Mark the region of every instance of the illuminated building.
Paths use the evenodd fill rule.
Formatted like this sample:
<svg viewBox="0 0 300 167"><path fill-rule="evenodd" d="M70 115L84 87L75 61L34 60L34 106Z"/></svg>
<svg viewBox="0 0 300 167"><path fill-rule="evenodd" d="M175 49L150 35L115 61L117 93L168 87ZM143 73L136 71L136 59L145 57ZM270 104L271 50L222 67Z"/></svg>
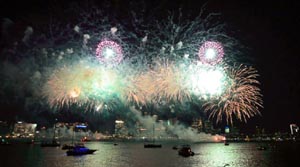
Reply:
<svg viewBox="0 0 300 167"><path fill-rule="evenodd" d="M37 124L22 122L21 121L17 122L14 126L14 128L12 134L14 137L29 138L34 138L35 133L37 125Z"/></svg>
<svg viewBox="0 0 300 167"><path fill-rule="evenodd" d="M119 137L122 138L127 136L128 134L128 130L124 124L124 121L120 120L116 120L115 123L115 131L114 135L115 137Z"/></svg>
<svg viewBox="0 0 300 167"><path fill-rule="evenodd" d="M212 122L208 121L205 121L204 124L204 132L207 133L212 133L214 130Z"/></svg>
<svg viewBox="0 0 300 167"><path fill-rule="evenodd" d="M44 126L40 127L39 131L37 131L37 138L41 138L51 140L49 139L55 138L61 140L69 140L75 137L76 138L78 138L89 137L89 133L88 124L86 123L77 122L73 123L72 123L59 122L55 123L53 127L46 127Z"/></svg>
<svg viewBox="0 0 300 167"><path fill-rule="evenodd" d="M11 131L11 128L8 123L4 121L0 121L0 138L8 137Z"/></svg>

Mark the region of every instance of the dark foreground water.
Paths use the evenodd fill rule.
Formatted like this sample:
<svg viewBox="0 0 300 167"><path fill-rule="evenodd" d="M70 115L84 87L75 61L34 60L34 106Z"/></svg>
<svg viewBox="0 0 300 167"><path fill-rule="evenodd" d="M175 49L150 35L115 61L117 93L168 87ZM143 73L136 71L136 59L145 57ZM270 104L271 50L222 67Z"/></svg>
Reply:
<svg viewBox="0 0 300 167"><path fill-rule="evenodd" d="M222 143L190 143L192 150L197 154L191 157L182 157L178 155L177 150L173 150L172 147L178 143L171 142L173 143L166 142L162 143L163 147L154 149L144 148L142 143L136 142L119 142L116 146L111 142L90 142L86 144L86 146L93 149L99 149L94 154L81 156L66 156L65 151L60 148L42 148L38 145L33 145L19 144L8 146L0 146L0 166L3 167L178 167L225 167L281 167L300 166L300 143L294 142L259 143L232 143L228 146L226 146ZM263 145L269 148L266 150L258 150L256 146Z"/></svg>

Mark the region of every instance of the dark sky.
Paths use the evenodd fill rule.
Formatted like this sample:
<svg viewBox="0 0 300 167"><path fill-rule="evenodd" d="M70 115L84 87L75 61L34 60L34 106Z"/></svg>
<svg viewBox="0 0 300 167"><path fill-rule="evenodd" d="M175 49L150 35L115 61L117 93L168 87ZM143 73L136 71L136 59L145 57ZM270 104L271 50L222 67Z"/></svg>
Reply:
<svg viewBox="0 0 300 167"><path fill-rule="evenodd" d="M251 55L256 59L256 68L258 69L261 76L262 91L264 96L264 109L260 121L262 126L271 129L288 129L288 123L295 123L300 124L300 115L299 111L300 105L299 101L300 85L300 80L299 45L299 26L300 18L297 12L299 8L299 4L295 2L285 2L261 3L230 3L225 5L225 17L229 18L229 23L241 29L240 39L239 39L251 48Z"/></svg>
<svg viewBox="0 0 300 167"><path fill-rule="evenodd" d="M235 37L244 45L250 47L249 54L254 61L253 65L257 68L259 72L264 104L261 117L250 120L250 125L258 125L269 129L288 130L289 123L296 123L300 126L300 79L299 44L300 16L298 12L300 5L295 1L284 1L268 3L254 2L226 1L207 1L207 10L211 12L221 12L225 21L232 29L235 33ZM65 6L68 2L62 3L55 1L50 2L42 0L32 0L28 1L9 1L11 4L1 4L1 17L9 17L15 19L23 19L32 15L47 15L49 10L49 6ZM201 6L204 2L187 0L154 0L146 3L151 7L157 5L161 11L168 9L175 9L181 6L183 10L193 12L198 11ZM122 10L126 10L127 1L115 0L112 3Z"/></svg>

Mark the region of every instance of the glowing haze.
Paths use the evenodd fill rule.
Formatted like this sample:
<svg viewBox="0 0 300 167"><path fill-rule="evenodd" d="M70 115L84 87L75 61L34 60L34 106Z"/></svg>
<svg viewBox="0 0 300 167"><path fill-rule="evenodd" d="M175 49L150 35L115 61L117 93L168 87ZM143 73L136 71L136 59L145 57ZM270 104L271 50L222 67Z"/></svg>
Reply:
<svg viewBox="0 0 300 167"><path fill-rule="evenodd" d="M224 34L221 24L209 23L213 15L201 16L188 20L171 16L163 21L156 19L152 21L145 21L138 17L142 12L129 12L132 17L124 26L124 21L116 24L117 20L110 12L105 13L96 9L79 11L80 15L74 28L58 26L48 34L45 42L40 44L39 40L44 39L38 34L31 35L34 31L31 27L30 36L24 37L28 51L18 50L16 44L12 44L13 48L7 48L7 61L16 55L15 61L2 63L0 67L3 80L0 85L3 90L10 86L11 99L17 99L12 95L23 95L26 102L31 101L25 96L30 92L34 100L38 102L46 100L51 109L61 109L73 106L84 107L86 111L94 111L98 112L120 106L135 106L140 107L154 105L159 112L170 112L176 114L187 110L188 104L198 106L198 113L206 111L210 119L219 123L224 120L231 124L236 116L239 121L244 121L260 113L259 110L262 106L262 97L257 79L257 71L252 67L241 65L231 66L232 62L242 64L234 61L239 49L236 40ZM85 18L101 18L101 21L87 19ZM226 59L224 59L224 51L226 51ZM63 40L60 34L65 34ZM161 109L167 106L166 110Z"/></svg>
<svg viewBox="0 0 300 167"><path fill-rule="evenodd" d="M190 69L189 79L189 87L192 93L200 97L200 98L204 98L205 100L209 97L214 97L219 96L223 93L226 88L227 83L226 80L228 78L225 72L222 67L213 66L207 65L201 64L203 63L198 63L198 64L193 67L195 68Z"/></svg>

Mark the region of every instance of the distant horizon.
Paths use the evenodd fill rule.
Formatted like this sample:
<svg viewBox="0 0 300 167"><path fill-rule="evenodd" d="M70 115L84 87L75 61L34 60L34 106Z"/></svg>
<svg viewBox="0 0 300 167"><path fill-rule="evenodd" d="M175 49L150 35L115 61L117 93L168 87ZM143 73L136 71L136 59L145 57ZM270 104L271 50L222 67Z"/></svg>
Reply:
<svg viewBox="0 0 300 167"><path fill-rule="evenodd" d="M215 126L214 124L214 129L216 130L220 130L220 132L216 134L225 134L224 128L228 127L233 128L237 128L237 130L239 130L241 134L256 134L258 129L259 130L261 134L262 129L263 130L265 134L272 134L280 132L281 133L290 133L290 124L286 125L288 126L280 129L266 129L266 127L260 126L255 126L257 125L252 126L248 126L247 123L241 123L238 125L221 125ZM42 128L42 127L46 127L48 130L49 128L51 129L55 123L54 120L52 123L54 124L38 124L34 121L29 121L25 119L19 118L18 120L14 119L15 120L3 120L5 119L0 120L2 122L6 122L10 124L11 125L18 122L31 123L37 124L37 127ZM58 119L56 123L87 123L89 129L91 130L89 124L94 124L83 120L81 121L71 121L73 120L67 121L60 121ZM97 129L97 125L93 125L94 129L93 128L93 133L101 129ZM102 129L102 132L104 132L110 129L111 130L115 129L113 128L115 127L111 127L108 129ZM187 127L185 128L191 127L192 124L189 125L180 123L185 126ZM198 132L201 133L206 133L208 132L202 131ZM291 124L295 124L296 123L291 123ZM168 120L164 120L162 121L166 121ZM298 124L295 125L299 126ZM98 126L101 127L101 125ZM111 133L113 132L112 130Z"/></svg>

